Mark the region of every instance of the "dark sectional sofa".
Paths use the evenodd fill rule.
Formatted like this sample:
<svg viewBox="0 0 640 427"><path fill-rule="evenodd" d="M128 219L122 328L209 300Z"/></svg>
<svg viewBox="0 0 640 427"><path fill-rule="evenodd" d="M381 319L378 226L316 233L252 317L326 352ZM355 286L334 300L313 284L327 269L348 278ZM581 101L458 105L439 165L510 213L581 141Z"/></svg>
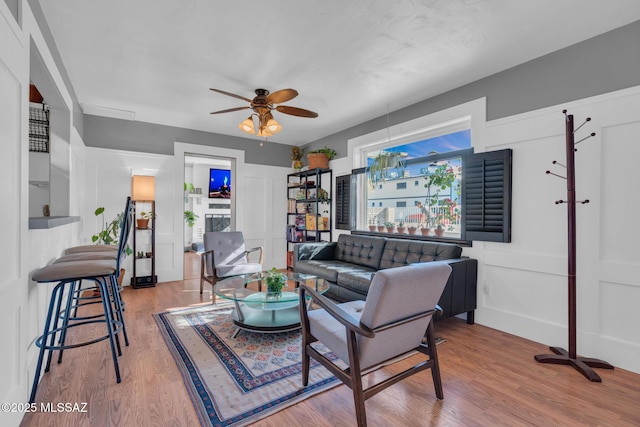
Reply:
<svg viewBox="0 0 640 427"><path fill-rule="evenodd" d="M332 285L326 296L340 302L366 299L370 283L376 271L416 263L438 261L447 262L452 268L452 272L439 303L443 311L442 318L467 313L467 323L473 324L476 306L477 284L477 260L460 256L463 248L454 244L359 235L341 234L337 242L312 242L296 244L294 248L294 272L311 274L329 281Z"/></svg>

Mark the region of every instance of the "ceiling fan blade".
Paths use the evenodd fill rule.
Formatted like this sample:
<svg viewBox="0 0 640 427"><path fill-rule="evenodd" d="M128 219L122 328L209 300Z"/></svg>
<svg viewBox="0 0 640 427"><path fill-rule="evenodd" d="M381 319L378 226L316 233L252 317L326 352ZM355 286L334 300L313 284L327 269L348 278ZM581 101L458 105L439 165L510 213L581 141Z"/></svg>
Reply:
<svg viewBox="0 0 640 427"><path fill-rule="evenodd" d="M212 88L210 88L210 90L226 95L240 99L246 101L250 103L252 102L252 100L245 97L228 92Z"/></svg>
<svg viewBox="0 0 640 427"><path fill-rule="evenodd" d="M212 112L209 114L217 114L231 112L243 110L252 108L249 106L245 106L243 107L239 107L228 109Z"/></svg>
<svg viewBox="0 0 640 427"><path fill-rule="evenodd" d="M295 107L285 106L277 106L275 109L279 112L295 116L311 118L315 118L318 117L318 114L312 111Z"/></svg>
<svg viewBox="0 0 640 427"><path fill-rule="evenodd" d="M268 95L267 100L268 103L279 104L290 100L298 96L298 92L293 89L282 89L284 90L279 90Z"/></svg>

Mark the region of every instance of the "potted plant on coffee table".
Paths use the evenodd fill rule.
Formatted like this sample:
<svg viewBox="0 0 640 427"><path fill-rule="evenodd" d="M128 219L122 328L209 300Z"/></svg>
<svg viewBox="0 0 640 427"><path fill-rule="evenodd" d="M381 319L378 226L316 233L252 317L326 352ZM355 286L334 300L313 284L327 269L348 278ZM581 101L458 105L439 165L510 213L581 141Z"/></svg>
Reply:
<svg viewBox="0 0 640 427"><path fill-rule="evenodd" d="M274 267L266 274L268 274L265 280L267 287L267 298L277 298L281 296L283 287L287 286L287 282L288 278L286 274L280 272Z"/></svg>

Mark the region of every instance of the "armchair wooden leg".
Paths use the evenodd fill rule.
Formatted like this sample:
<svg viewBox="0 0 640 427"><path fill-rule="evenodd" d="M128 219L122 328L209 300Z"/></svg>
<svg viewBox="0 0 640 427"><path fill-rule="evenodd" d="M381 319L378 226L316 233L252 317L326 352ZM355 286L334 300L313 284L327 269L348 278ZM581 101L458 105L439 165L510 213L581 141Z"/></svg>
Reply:
<svg viewBox="0 0 640 427"><path fill-rule="evenodd" d="M306 345L307 344L303 343L302 358L302 383L305 388L308 384L309 380L310 362L310 357L306 349Z"/></svg>
<svg viewBox="0 0 640 427"><path fill-rule="evenodd" d="M431 363L432 363L431 370L436 396L439 399L443 399L443 389L439 367L436 344L435 340L434 325L433 319L432 318L427 329L427 339L428 351Z"/></svg>

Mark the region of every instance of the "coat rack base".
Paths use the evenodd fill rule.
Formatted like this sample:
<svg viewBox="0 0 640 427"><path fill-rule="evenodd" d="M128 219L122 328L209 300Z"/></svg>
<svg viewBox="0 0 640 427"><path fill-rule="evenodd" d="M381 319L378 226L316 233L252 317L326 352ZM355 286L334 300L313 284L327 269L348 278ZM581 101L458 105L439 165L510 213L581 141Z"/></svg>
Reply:
<svg viewBox="0 0 640 427"><path fill-rule="evenodd" d="M582 357L571 358L567 351L559 347L550 347L550 350L555 354L549 354L535 355L534 357L537 362L544 363L570 365L580 372L591 382L601 382L601 379L592 368L614 369L614 367L608 363L599 359Z"/></svg>

